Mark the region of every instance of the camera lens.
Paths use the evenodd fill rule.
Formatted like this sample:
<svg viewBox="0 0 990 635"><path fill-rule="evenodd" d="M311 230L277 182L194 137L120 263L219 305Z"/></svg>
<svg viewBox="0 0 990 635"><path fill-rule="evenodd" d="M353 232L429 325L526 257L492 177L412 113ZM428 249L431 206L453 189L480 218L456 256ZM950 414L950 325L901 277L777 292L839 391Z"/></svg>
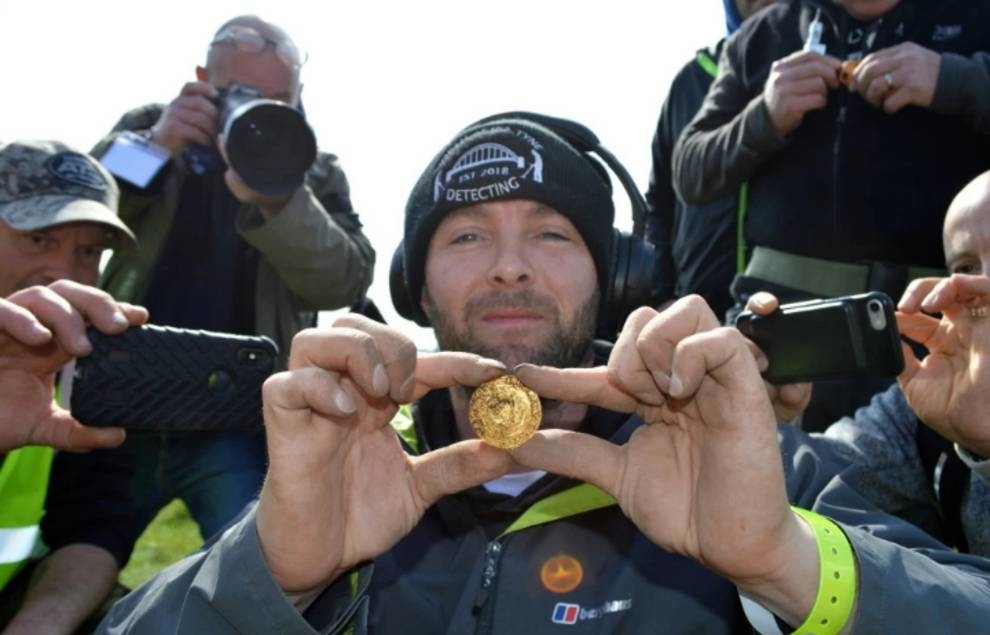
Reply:
<svg viewBox="0 0 990 635"><path fill-rule="evenodd" d="M871 300L867 306L869 311L873 313L882 312L883 308L881 304L878 300Z"/></svg>
<svg viewBox="0 0 990 635"><path fill-rule="evenodd" d="M283 103L272 100L258 99L242 104L232 112L224 127L226 140L225 150L231 166L248 186L257 191L273 195L289 194L303 183L306 172L315 160L316 150L315 138L309 126L299 111Z"/></svg>

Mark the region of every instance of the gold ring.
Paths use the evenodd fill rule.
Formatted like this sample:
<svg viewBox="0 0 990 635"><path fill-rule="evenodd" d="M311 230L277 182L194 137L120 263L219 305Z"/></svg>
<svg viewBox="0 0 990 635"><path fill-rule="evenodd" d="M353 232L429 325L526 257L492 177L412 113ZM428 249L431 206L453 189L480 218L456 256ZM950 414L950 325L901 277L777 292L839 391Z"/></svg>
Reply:
<svg viewBox="0 0 990 635"><path fill-rule="evenodd" d="M974 318L985 318L988 314L988 310L986 305L978 305L976 306L970 306L969 309L970 315Z"/></svg>
<svg viewBox="0 0 990 635"><path fill-rule="evenodd" d="M882 77L886 84L888 91L894 89L894 83L893 76L891 72L885 72Z"/></svg>

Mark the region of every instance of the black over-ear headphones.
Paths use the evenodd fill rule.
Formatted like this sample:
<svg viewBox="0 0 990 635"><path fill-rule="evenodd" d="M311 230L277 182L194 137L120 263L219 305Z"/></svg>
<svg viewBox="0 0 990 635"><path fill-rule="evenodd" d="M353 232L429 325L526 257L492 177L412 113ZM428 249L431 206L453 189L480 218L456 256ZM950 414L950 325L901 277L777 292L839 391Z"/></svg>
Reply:
<svg viewBox="0 0 990 635"><path fill-rule="evenodd" d="M597 136L587 127L574 121L530 112L507 112L485 118L468 127L461 134L495 120L519 119L537 124L555 133L595 165L605 181L609 179L595 157L605 164L619 179L630 200L634 225L633 233L629 234L613 228L607 288L601 290L602 300L596 332L597 338L614 341L626 317L639 306L651 304L651 288L656 262L655 247L642 237L643 224L646 214L646 204L633 179L613 154L603 147ZM391 298L398 315L429 328L430 324L420 305L419 298L412 298L409 292L404 271L404 251L401 241L391 260L389 280Z"/></svg>

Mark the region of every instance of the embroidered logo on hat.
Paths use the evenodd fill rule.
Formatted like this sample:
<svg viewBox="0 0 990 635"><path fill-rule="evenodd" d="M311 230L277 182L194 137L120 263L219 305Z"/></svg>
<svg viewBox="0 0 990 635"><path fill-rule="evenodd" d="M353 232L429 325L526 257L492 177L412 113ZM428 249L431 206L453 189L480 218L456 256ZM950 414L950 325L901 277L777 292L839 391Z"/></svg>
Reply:
<svg viewBox="0 0 990 635"><path fill-rule="evenodd" d="M478 203L503 197L520 188L520 182L527 179L535 183L543 183L543 167L542 146L536 139L522 131L505 129L524 142L529 156L499 142L484 142L471 146L460 155L446 171L438 171L434 179L433 196L435 202L443 201L454 203Z"/></svg>
<svg viewBox="0 0 990 635"><path fill-rule="evenodd" d="M45 166L54 177L76 185L99 191L106 191L107 183L94 166L90 159L78 153L72 152L60 152L47 160Z"/></svg>

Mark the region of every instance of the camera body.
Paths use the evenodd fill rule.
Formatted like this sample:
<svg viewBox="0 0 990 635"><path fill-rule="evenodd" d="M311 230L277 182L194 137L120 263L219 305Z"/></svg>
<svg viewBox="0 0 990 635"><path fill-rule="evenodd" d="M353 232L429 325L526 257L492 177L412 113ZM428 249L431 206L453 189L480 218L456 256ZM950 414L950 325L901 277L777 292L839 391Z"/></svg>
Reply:
<svg viewBox="0 0 990 635"><path fill-rule="evenodd" d="M301 111L281 101L264 98L258 90L250 86L235 83L220 91L217 103L219 111L219 129L229 165L251 189L272 196L287 196L302 185L307 171L316 158L316 137Z"/></svg>

